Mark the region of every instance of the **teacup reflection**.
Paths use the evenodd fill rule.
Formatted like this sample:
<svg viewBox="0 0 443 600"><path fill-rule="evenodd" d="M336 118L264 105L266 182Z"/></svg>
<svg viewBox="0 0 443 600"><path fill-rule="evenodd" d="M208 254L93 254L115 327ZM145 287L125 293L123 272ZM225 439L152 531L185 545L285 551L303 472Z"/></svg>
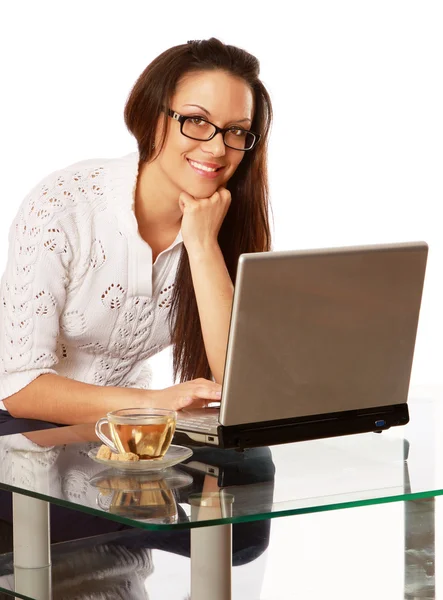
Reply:
<svg viewBox="0 0 443 600"><path fill-rule="evenodd" d="M161 473L143 474L126 476L117 474L112 470L103 471L91 479L90 483L99 490L96 501L98 506L105 511L123 517L151 522L164 523L173 523L177 521L178 515L177 503L174 492L176 489L192 484L192 476L170 469Z"/></svg>

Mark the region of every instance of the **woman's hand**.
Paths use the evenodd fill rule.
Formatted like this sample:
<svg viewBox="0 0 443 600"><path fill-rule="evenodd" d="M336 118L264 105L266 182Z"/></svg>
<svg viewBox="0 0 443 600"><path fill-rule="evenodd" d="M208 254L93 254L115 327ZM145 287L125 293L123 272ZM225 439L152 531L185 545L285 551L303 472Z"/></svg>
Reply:
<svg viewBox="0 0 443 600"><path fill-rule="evenodd" d="M180 410L186 407L195 408L200 408L206 406L211 402L216 402L220 401L221 393L221 385L212 381L202 378L192 380L160 390L149 390L149 394L151 398L150 406L158 408L167 408L175 410Z"/></svg>
<svg viewBox="0 0 443 600"><path fill-rule="evenodd" d="M196 200L194 197L185 192L181 192L179 198L179 205L183 214L181 225L181 230L184 244L188 253L204 250L218 243L217 238L222 224L230 205L231 199L231 194L225 187L219 187L215 193L210 197Z"/></svg>

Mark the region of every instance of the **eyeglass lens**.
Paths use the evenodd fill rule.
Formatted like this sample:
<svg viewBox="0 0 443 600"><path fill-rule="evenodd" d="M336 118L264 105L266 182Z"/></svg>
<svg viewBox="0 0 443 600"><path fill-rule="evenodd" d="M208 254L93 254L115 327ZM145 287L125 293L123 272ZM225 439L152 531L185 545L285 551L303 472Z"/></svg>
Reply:
<svg viewBox="0 0 443 600"><path fill-rule="evenodd" d="M203 141L211 138L215 134L215 129L213 125L201 119L190 118L184 121L182 130L183 134L192 138ZM224 133L224 139L225 144L235 149L245 150L251 148L254 144L255 136L252 134L240 128L236 129L235 128Z"/></svg>

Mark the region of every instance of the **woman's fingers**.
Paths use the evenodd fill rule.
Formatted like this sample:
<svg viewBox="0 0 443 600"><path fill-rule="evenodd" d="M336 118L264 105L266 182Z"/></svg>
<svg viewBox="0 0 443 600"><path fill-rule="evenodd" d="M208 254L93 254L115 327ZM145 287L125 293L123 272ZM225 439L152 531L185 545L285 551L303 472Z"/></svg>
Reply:
<svg viewBox="0 0 443 600"><path fill-rule="evenodd" d="M209 404L213 405L212 404L217 402L217 400L210 400L202 398L194 398L189 396L187 397L182 397L178 398L173 407L174 410L181 410L187 408L207 408Z"/></svg>
<svg viewBox="0 0 443 600"><path fill-rule="evenodd" d="M180 410L186 407L190 407L194 408L206 406L211 403L219 402L221 397L221 385L215 382L202 378L194 380L165 389L160 392L169 402L171 407L175 410Z"/></svg>
<svg viewBox="0 0 443 600"><path fill-rule="evenodd" d="M198 386L190 393L184 396L179 398L179 409L187 407L196 408L206 407L209 403L219 402L221 397L221 391L203 386Z"/></svg>
<svg viewBox="0 0 443 600"><path fill-rule="evenodd" d="M186 406L185 408L193 409L202 408L218 408L219 406L219 401L199 398L194 398L191 403L187 405Z"/></svg>
<svg viewBox="0 0 443 600"><path fill-rule="evenodd" d="M203 378L199 378L190 382L190 383L195 384L199 384L200 387L204 387L215 391L221 392L221 388L222 388L221 384Z"/></svg>
<svg viewBox="0 0 443 600"><path fill-rule="evenodd" d="M185 395L183 399L190 400L206 400L208 404L208 402L215 402L220 400L221 396L221 392L205 388L197 388L191 393Z"/></svg>
<svg viewBox="0 0 443 600"><path fill-rule="evenodd" d="M221 390L217 389L200 386L194 392L193 396L196 398L211 400L216 400L221 398Z"/></svg>
<svg viewBox="0 0 443 600"><path fill-rule="evenodd" d="M180 208L183 212L186 206L192 206L196 201L194 197L193 197L189 194L185 192L181 192L179 196L179 204Z"/></svg>

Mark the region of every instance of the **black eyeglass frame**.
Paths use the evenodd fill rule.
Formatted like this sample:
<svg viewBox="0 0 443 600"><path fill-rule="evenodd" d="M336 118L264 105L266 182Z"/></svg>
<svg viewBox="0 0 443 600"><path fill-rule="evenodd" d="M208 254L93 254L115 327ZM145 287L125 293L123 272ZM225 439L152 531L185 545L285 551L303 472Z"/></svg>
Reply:
<svg viewBox="0 0 443 600"><path fill-rule="evenodd" d="M245 152L253 150L257 145L262 135L236 126L232 126L225 128L221 128L206 119L202 117L197 117L196 115L190 116L184 116L171 109L167 109L165 112L172 118L180 123L180 130L181 134L190 139L193 139L199 141L209 141L215 137L218 133L222 134L224 144L228 147L232 149ZM196 119L196 118L200 119L214 127L215 131L213 135L206 139L195 138L183 133L183 126L187 119ZM235 129L239 129L254 136L254 141L252 147L243 149L231 146L225 142L225 133L226 133Z"/></svg>

